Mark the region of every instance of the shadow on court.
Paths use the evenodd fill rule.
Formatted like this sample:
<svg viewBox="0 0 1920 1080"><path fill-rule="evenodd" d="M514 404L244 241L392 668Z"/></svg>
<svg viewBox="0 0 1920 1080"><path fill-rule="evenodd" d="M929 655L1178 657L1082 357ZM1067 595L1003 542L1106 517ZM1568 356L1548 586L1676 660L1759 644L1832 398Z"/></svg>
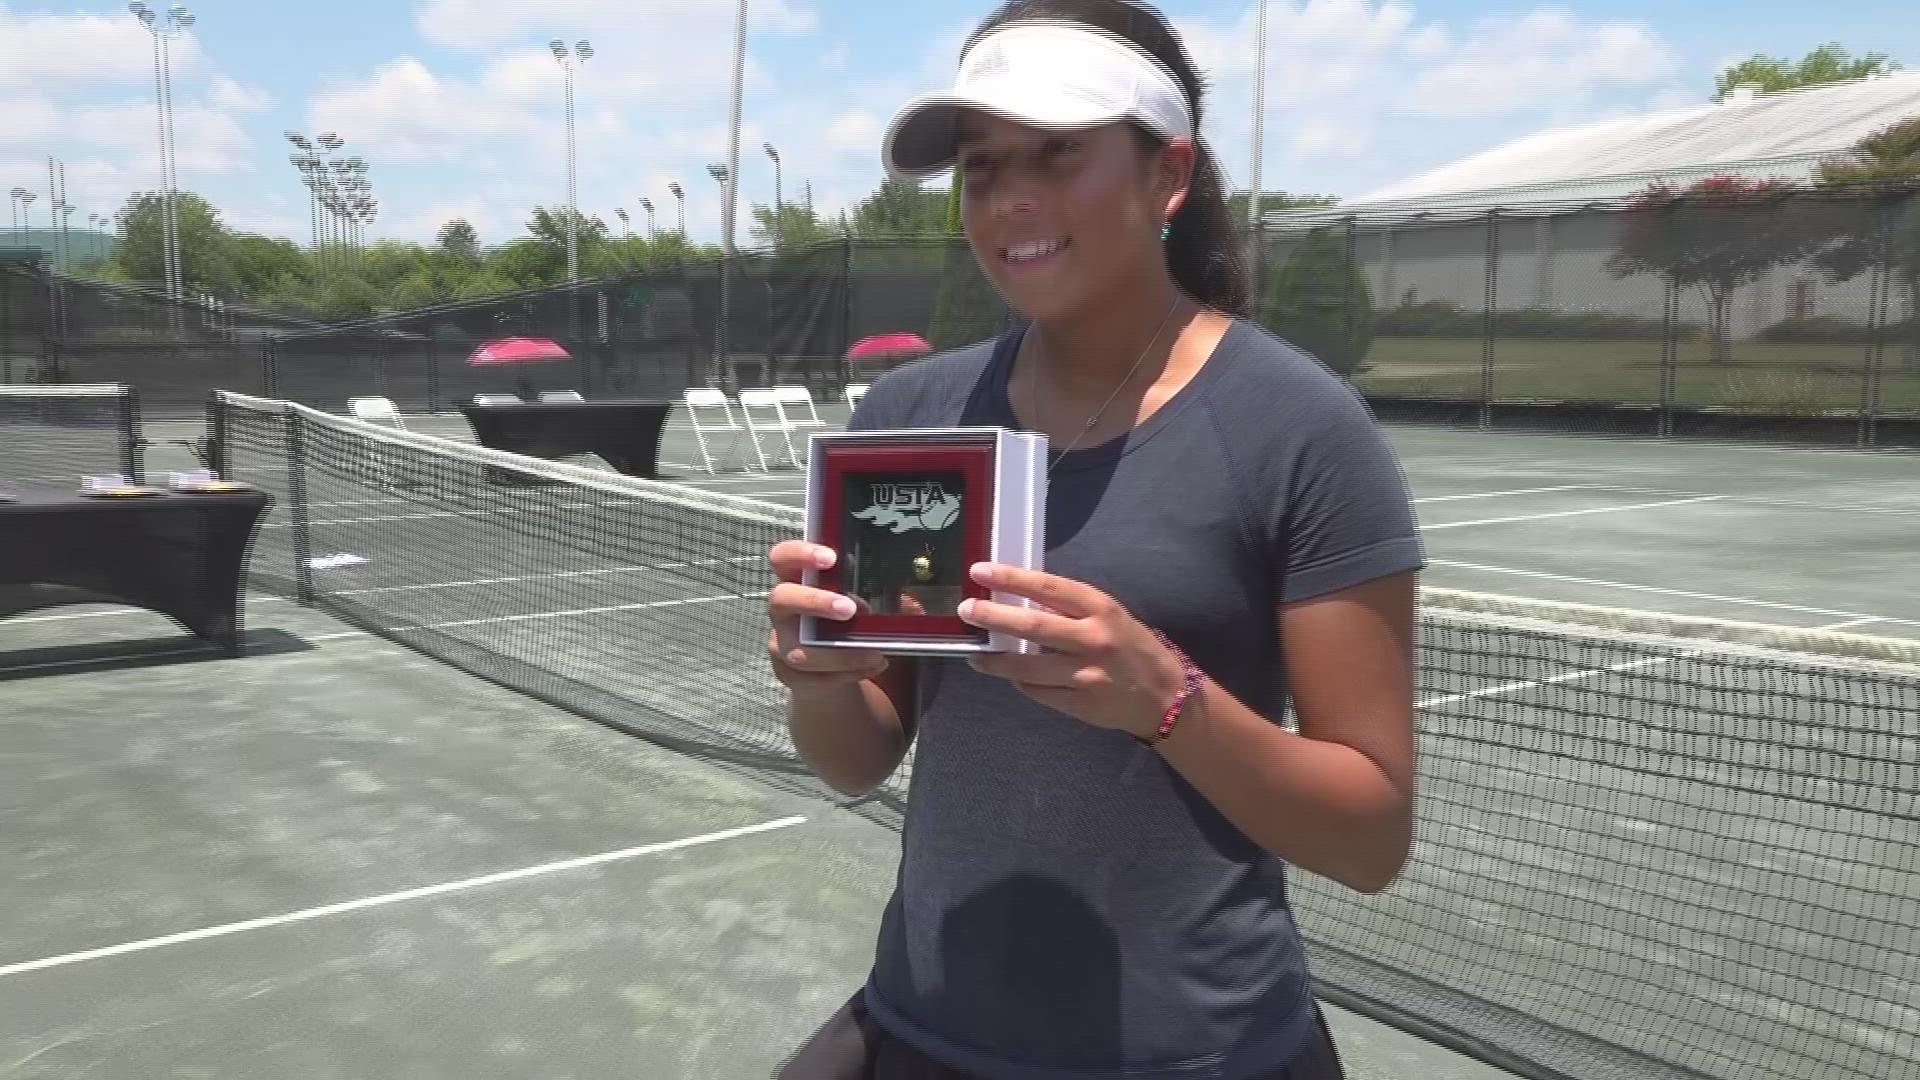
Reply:
<svg viewBox="0 0 1920 1080"><path fill-rule="evenodd" d="M516 695L281 599L252 598L246 656L208 657L160 617L113 608L64 609L0 623L0 667L16 669L0 687L0 858L10 870L0 912L0 1071L10 1077L559 1077L762 1078L861 982L898 857L898 834L828 803L786 793ZM1475 1080L1506 1075L1335 1008L1328 1011L1355 1080Z"/></svg>

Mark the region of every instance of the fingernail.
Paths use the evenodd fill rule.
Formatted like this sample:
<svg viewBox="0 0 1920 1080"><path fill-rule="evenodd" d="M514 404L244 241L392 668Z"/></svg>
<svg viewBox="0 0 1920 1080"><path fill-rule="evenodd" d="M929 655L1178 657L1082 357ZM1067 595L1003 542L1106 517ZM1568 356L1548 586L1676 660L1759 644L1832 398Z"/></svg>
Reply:
<svg viewBox="0 0 1920 1080"><path fill-rule="evenodd" d="M815 561L817 566L822 569L831 568L835 562L838 554L832 549L823 547L815 549Z"/></svg>
<svg viewBox="0 0 1920 1080"><path fill-rule="evenodd" d="M964 621L971 622L976 602L974 599L969 598L964 600L956 607L956 615Z"/></svg>
<svg viewBox="0 0 1920 1080"><path fill-rule="evenodd" d="M973 564L970 568L970 577L976 582L984 585L991 584L992 572L991 564L984 562Z"/></svg>
<svg viewBox="0 0 1920 1080"><path fill-rule="evenodd" d="M835 598L832 604L832 611L835 616L842 619L850 618L855 613L856 607L853 601L846 597L842 596Z"/></svg>

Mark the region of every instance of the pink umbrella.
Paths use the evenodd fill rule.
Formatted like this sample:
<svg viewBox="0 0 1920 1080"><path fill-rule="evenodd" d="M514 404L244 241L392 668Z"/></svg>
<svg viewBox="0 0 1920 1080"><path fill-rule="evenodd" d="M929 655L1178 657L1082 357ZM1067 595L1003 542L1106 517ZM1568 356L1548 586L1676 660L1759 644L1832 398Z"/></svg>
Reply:
<svg viewBox="0 0 1920 1080"><path fill-rule="evenodd" d="M847 353L847 359L872 359L922 355L932 350L932 345L919 336L908 332L894 332L875 335L864 338L854 344Z"/></svg>
<svg viewBox="0 0 1920 1080"><path fill-rule="evenodd" d="M570 354L556 342L545 338L513 337L482 343L468 358L468 365L481 366L539 362L570 359Z"/></svg>

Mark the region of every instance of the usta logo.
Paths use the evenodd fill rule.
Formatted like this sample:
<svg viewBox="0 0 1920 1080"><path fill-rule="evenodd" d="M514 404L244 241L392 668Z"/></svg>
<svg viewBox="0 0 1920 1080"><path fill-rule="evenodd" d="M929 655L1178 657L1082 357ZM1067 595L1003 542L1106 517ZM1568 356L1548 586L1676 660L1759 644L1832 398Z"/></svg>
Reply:
<svg viewBox="0 0 1920 1080"><path fill-rule="evenodd" d="M948 493L938 482L922 482L877 482L870 485L870 505L852 516L891 530L895 535L914 530L941 531L958 519L960 508L960 496Z"/></svg>

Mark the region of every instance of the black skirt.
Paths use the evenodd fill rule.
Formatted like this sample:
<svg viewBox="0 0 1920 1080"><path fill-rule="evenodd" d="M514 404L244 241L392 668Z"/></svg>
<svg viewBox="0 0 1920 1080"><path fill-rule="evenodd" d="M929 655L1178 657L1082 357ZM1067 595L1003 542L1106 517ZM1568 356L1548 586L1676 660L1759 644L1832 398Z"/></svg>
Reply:
<svg viewBox="0 0 1920 1080"><path fill-rule="evenodd" d="M935 1061L886 1031L866 1010L863 991L854 993L774 1074L774 1080L979 1080L975 1077ZM1343 1080L1344 1075L1325 1017L1315 1004L1316 1037L1293 1062L1256 1080Z"/></svg>

